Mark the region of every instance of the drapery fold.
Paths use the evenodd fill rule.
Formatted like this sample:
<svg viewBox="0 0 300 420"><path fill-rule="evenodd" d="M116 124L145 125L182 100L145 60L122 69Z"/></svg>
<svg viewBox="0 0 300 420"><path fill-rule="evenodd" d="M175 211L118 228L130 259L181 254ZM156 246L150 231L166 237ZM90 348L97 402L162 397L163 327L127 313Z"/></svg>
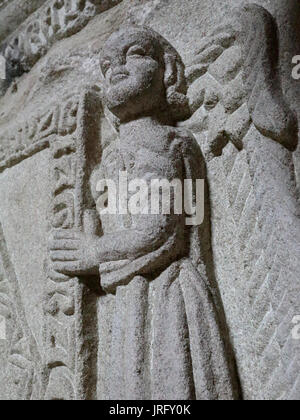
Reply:
<svg viewBox="0 0 300 420"><path fill-rule="evenodd" d="M212 297L206 283L188 258L174 263L154 280L150 281L141 276L136 276L127 286L119 286L116 291L114 312L111 331L111 343L109 381L109 399L123 400L134 399L206 400L227 399L234 399L231 379L224 346L216 316L216 311Z"/></svg>

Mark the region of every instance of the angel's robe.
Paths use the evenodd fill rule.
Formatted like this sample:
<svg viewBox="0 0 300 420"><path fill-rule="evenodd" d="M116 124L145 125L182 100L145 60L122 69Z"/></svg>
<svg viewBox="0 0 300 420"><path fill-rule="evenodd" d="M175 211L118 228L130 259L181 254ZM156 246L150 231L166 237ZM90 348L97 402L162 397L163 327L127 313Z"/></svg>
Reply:
<svg viewBox="0 0 300 420"><path fill-rule="evenodd" d="M217 313L208 278L201 256L201 235L206 230L201 227L189 227L185 225L185 215L117 215L101 215L102 228L104 236L112 232L120 232L120 240L126 240L126 232L135 230L138 238L136 244L128 243L128 253L132 248L137 251L134 258L100 264L100 280L105 289L110 291L99 299L98 321L99 325L99 372L98 395L99 399L166 399L173 400L208 399L233 399L235 393ZM204 175L204 162L199 146L190 134L171 127L163 127L153 139L141 139L133 145L125 140L112 142L103 152L101 167L95 170L91 180L92 190L96 202L100 195L96 191L96 182L103 178L118 181L119 171L127 171L129 179L143 179L150 183L151 179L166 179L170 181L177 179L202 179Z"/></svg>

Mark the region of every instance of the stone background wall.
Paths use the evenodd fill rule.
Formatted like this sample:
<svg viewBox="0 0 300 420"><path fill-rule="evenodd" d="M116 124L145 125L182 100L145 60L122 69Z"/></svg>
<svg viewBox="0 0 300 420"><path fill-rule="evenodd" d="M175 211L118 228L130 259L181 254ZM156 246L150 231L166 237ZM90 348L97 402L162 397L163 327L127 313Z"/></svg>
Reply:
<svg viewBox="0 0 300 420"><path fill-rule="evenodd" d="M36 398L40 397L37 375L47 355L44 339L46 279L44 264L47 254L47 239L53 187L51 178L52 142L76 135L81 123L78 105L87 91L97 95L101 90L98 53L107 37L123 23L128 21L150 26L170 41L181 54L189 72L189 94L195 115L185 125L193 131L206 157L211 197L213 248L216 274L237 362L243 396L247 399L300 399L300 342L292 338L293 317L300 314L299 263L300 240L298 191L300 179L299 146L294 152L259 133L248 114L242 80L243 63L241 47L233 34L239 27L239 21L233 18L233 9L243 3L239 0L146 0L28 1L11 0L0 2L0 50L9 62L9 88L0 100L0 252L0 311L7 319L7 340L0 342L0 398ZM279 30L280 77L284 94L290 106L300 118L300 82L292 79L292 56L300 54L299 0L255 0L256 4L262 5L276 18ZM99 115L101 137L114 136ZM98 304L97 313L101 315L101 298L95 305L89 302L89 310ZM98 378L98 392L92 396L101 399L101 379ZM225 130L229 137L225 140L221 135ZM15 8L15 3L22 3L22 7Z"/></svg>

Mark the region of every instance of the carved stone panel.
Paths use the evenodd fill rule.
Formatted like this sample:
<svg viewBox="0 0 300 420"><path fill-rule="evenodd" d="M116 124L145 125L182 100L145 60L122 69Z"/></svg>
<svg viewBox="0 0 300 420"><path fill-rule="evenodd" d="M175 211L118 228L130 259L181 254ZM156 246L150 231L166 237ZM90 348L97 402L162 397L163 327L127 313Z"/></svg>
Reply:
<svg viewBox="0 0 300 420"><path fill-rule="evenodd" d="M299 153L300 82L293 78L293 57L300 54L299 3L295 0L254 1L200 0L51 0L26 2L10 26L7 17L18 0L0 1L0 52L5 64L5 76L0 83L0 399L35 400L239 400L291 400L300 398L299 349L300 300L299 277L300 226L299 193L300 166ZM174 182L168 211L164 212L164 187ZM158 210L153 212L153 187L157 181ZM115 212L108 210L113 203L112 191L118 205ZM190 197L184 190L192 180ZM178 185L182 207L178 212Z"/></svg>

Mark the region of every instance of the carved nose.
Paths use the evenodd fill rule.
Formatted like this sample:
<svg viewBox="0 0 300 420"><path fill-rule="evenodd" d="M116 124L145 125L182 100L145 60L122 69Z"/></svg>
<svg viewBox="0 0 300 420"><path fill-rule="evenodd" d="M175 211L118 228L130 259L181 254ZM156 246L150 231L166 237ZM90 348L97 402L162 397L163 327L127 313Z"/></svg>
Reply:
<svg viewBox="0 0 300 420"><path fill-rule="evenodd" d="M118 67L122 67L126 65L126 56L122 54L118 54L116 53L111 59L112 66L117 68Z"/></svg>

